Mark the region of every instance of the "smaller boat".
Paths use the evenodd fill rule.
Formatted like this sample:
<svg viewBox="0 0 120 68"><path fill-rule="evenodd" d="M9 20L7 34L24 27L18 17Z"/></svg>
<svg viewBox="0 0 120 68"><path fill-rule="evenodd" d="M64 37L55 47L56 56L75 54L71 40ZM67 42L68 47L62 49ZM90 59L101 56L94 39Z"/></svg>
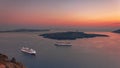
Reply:
<svg viewBox="0 0 120 68"><path fill-rule="evenodd" d="M27 53L32 55L36 55L36 51L33 49L25 47L22 47L21 50L22 52Z"/></svg>
<svg viewBox="0 0 120 68"><path fill-rule="evenodd" d="M72 46L72 44L68 42L58 42L54 45L57 46Z"/></svg>

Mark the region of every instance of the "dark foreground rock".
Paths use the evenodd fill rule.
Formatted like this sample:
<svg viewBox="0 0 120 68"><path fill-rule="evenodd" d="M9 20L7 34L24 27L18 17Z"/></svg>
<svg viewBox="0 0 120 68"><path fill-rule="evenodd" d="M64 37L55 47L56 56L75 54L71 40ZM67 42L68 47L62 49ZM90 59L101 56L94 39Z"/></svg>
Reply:
<svg viewBox="0 0 120 68"><path fill-rule="evenodd" d="M14 57L10 60L9 61L8 56L1 54L0 55L0 68L25 68L23 64L19 62L18 63Z"/></svg>
<svg viewBox="0 0 120 68"><path fill-rule="evenodd" d="M74 40L80 38L87 38L100 37L108 37L108 35L96 34L89 34L82 32L59 32L55 33L50 33L39 35L42 36L45 38L53 39L60 40Z"/></svg>
<svg viewBox="0 0 120 68"><path fill-rule="evenodd" d="M119 30L111 31L115 33L120 33L120 29Z"/></svg>

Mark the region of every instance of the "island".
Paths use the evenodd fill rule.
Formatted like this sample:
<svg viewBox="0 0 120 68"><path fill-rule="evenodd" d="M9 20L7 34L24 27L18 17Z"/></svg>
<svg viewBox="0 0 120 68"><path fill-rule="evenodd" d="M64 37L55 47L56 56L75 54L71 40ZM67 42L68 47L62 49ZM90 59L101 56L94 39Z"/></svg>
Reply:
<svg viewBox="0 0 120 68"><path fill-rule="evenodd" d="M111 32L115 33L120 33L120 29L117 30Z"/></svg>
<svg viewBox="0 0 120 68"><path fill-rule="evenodd" d="M16 29L14 30L2 31L0 31L0 33L5 32L38 32L47 31L51 31L48 29Z"/></svg>
<svg viewBox="0 0 120 68"><path fill-rule="evenodd" d="M13 57L11 60L8 58L9 57L3 54L0 54L0 68L25 68L25 67L22 63L15 61L17 60Z"/></svg>
<svg viewBox="0 0 120 68"><path fill-rule="evenodd" d="M96 34L89 34L82 32L57 32L55 33L49 33L38 35L40 36L44 36L42 37L51 39L60 40L75 40L79 38L87 38L100 37L108 37L108 35Z"/></svg>

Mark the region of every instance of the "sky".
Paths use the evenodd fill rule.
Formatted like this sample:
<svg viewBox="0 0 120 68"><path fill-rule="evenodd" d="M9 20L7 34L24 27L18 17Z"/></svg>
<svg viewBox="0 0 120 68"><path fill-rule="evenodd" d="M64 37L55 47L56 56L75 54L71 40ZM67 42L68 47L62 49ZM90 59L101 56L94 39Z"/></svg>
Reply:
<svg viewBox="0 0 120 68"><path fill-rule="evenodd" d="M0 0L0 29L20 28L39 28L37 27L45 28L54 27L67 28L74 27L87 29L91 28L92 29L100 29L104 28L103 31L105 28L108 29L119 28L120 26L120 0Z"/></svg>

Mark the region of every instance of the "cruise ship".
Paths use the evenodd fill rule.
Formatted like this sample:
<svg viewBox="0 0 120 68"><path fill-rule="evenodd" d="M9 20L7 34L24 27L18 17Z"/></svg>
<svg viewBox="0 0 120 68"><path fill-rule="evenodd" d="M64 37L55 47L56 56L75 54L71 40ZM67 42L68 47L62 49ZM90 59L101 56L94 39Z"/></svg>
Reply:
<svg viewBox="0 0 120 68"><path fill-rule="evenodd" d="M68 42L58 42L54 45L57 46L72 46L72 44Z"/></svg>
<svg viewBox="0 0 120 68"><path fill-rule="evenodd" d="M22 52L27 53L32 55L36 55L36 51L33 49L26 47L22 47L21 50Z"/></svg>

